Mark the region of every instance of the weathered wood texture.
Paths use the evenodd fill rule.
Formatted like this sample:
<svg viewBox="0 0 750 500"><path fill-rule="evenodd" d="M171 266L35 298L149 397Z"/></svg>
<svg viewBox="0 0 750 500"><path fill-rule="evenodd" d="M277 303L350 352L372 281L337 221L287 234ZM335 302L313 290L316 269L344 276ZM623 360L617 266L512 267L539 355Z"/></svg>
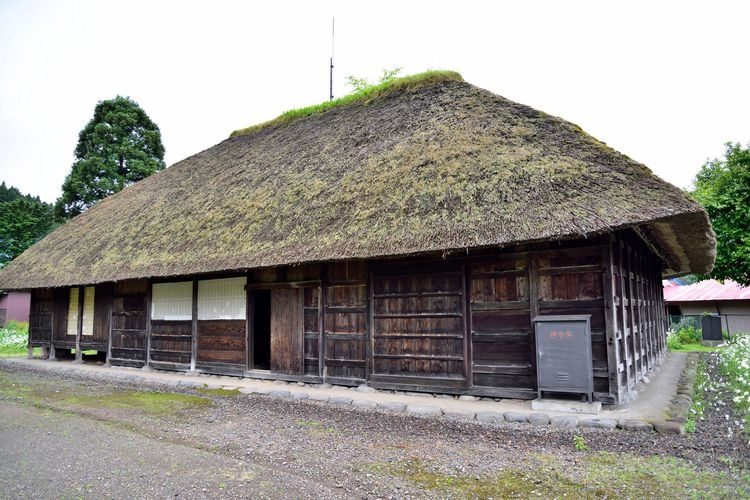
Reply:
<svg viewBox="0 0 750 500"><path fill-rule="evenodd" d="M454 387L466 385L464 344L465 340L464 285L462 268L444 262L441 266L425 265L392 266L374 269L372 283L371 341L372 363L372 379L379 382L395 382L423 383L434 386L447 385Z"/></svg>
<svg viewBox="0 0 750 500"><path fill-rule="evenodd" d="M113 301L114 285L109 283L95 285L94 300L93 331L91 336L82 336L81 342L81 346L85 348L94 348L98 350L102 350L106 349L108 340Z"/></svg>
<svg viewBox="0 0 750 500"><path fill-rule="evenodd" d="M181 368L186 369L190 367L192 352L192 322L188 320L186 321L179 321L151 320L151 349L150 354L153 364L164 363L178 365L185 365Z"/></svg>
<svg viewBox="0 0 750 500"><path fill-rule="evenodd" d="M36 289L32 290L31 297L29 319L29 345L35 346L40 345L48 345L52 337L53 326L54 296L52 289Z"/></svg>
<svg viewBox="0 0 750 500"><path fill-rule="evenodd" d="M271 290L271 371L284 374L297 375L302 375L304 370L303 358L304 354L304 288L285 288Z"/></svg>
<svg viewBox="0 0 750 500"><path fill-rule="evenodd" d="M199 320L197 324L198 332L197 363L222 363L240 365L244 368L246 363L246 320Z"/></svg>
<svg viewBox="0 0 750 500"><path fill-rule="evenodd" d="M150 284L145 280L138 280L116 283L112 291L111 336L110 363L114 365L140 367L146 363L147 333L147 295Z"/></svg>
<svg viewBox="0 0 750 500"><path fill-rule="evenodd" d="M347 262L327 265L326 280L323 297L324 317L324 373L326 378L334 379L349 379L352 383L365 380L367 375L367 357L366 353L367 331L367 268L364 262Z"/></svg>
<svg viewBox="0 0 750 500"><path fill-rule="evenodd" d="M320 372L320 323L321 287L304 287L304 372L306 375L319 376Z"/></svg>
<svg viewBox="0 0 750 500"><path fill-rule="evenodd" d="M617 393L618 400L626 400L634 387L664 354L666 349L666 330L665 313L661 280L661 269L651 251L640 238L629 232L621 232L610 236L607 241L605 263L608 273L607 288L612 289L612 297L608 304L608 309L612 331L611 340L613 344L610 350L613 357L612 374L616 384L611 384L611 391Z"/></svg>

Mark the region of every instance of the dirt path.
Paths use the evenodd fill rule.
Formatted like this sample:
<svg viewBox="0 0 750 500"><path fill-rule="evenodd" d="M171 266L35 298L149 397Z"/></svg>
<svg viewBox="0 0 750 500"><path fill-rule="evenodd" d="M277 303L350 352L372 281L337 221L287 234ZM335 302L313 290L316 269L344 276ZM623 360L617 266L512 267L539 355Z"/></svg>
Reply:
<svg viewBox="0 0 750 500"><path fill-rule="evenodd" d="M742 437L719 435L721 421L691 436L677 436L594 429L561 429L514 424L493 425L442 418L425 418L321 403L243 394L233 391L148 386L125 382L106 382L26 371L0 373L0 497L16 498L103 497L262 497L435 498L456 497L497 498L538 496L603 498L648 496L671 498L699 496L734 498L750 496L750 448Z"/></svg>
<svg viewBox="0 0 750 500"><path fill-rule="evenodd" d="M149 438L113 425L75 415L67 415L27 406L19 406L2 402L0 410L0 498L175 498L227 498L336 497L341 495L340 490L282 471L197 448Z"/></svg>

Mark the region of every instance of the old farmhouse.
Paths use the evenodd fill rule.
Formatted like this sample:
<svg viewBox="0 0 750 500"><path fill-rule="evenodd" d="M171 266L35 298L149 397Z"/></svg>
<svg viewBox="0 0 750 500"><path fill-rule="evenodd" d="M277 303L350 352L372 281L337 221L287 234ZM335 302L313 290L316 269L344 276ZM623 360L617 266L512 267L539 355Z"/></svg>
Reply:
<svg viewBox="0 0 750 500"><path fill-rule="evenodd" d="M113 365L355 385L364 383L383 388L533 399L537 390L537 350L533 321L535 317L576 315L590 320L590 369L595 399L606 403L627 402L630 391L665 353L665 315L661 277L711 270L716 243L706 212L683 192L570 123L472 86L452 72L432 72L395 81L323 110L295 113L245 130L106 199L51 233L0 272L0 288L31 291L31 345L49 348L51 358L84 350L98 350Z"/></svg>

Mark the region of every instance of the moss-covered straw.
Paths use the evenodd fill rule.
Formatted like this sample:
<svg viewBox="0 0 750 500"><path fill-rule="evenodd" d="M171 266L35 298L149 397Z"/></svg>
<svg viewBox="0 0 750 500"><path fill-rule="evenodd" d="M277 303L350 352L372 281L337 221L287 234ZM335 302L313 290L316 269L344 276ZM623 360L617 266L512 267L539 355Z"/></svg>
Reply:
<svg viewBox="0 0 750 500"><path fill-rule="evenodd" d="M712 266L715 240L705 211L680 190L653 175L649 169L606 146L574 125L465 83L455 72L432 72L400 79L336 102L290 112L266 124L236 132L232 137L106 199L50 234L0 271L0 287L8 289L77 285L144 277L171 276L320 261L388 256L508 245L531 241L586 237L625 227L640 226L660 240L676 262L669 273L704 272Z"/></svg>

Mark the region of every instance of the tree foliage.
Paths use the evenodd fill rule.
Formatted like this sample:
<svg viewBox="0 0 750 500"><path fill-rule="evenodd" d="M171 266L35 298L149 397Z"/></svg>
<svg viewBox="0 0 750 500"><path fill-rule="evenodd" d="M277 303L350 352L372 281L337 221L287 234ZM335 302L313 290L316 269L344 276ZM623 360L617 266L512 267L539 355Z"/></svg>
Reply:
<svg viewBox="0 0 750 500"><path fill-rule="evenodd" d="M80 133L72 168L62 186L62 196L56 201L55 212L59 218L69 218L82 212L98 201L145 177L165 168L164 157L165 150L162 144L160 130L136 102L127 97L118 96L114 99L101 101L96 105L93 117Z"/></svg>
<svg viewBox="0 0 750 500"><path fill-rule="evenodd" d="M50 232L56 225L54 219L53 208L51 204L44 203L37 197L22 194L16 187L7 188L4 181L0 186L0 268L19 255L30 246Z"/></svg>
<svg viewBox="0 0 750 500"><path fill-rule="evenodd" d="M703 165L695 180L694 197L706 208L717 236L717 256L715 266L709 277L721 280L731 279L743 285L750 285L750 144L744 150L740 144L726 143L725 158L709 161Z"/></svg>

